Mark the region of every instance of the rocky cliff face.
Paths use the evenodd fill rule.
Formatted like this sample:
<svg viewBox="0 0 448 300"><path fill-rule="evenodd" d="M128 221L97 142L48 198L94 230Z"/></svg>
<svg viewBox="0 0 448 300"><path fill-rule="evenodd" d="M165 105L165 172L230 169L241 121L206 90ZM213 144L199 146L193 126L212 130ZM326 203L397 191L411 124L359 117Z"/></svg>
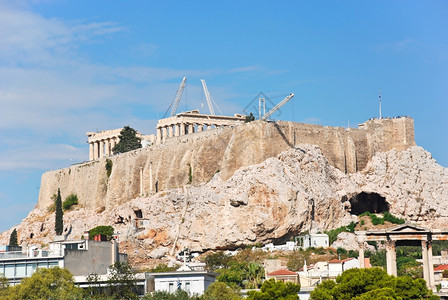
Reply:
<svg viewBox="0 0 448 300"><path fill-rule="evenodd" d="M444 227L448 222L448 169L439 166L423 148L415 146L401 151L392 150L384 153L377 153L362 172L346 174L331 165L318 147L304 144L283 152L258 164L240 168L225 181L218 173L208 182L163 191L147 197L140 197L103 211L82 206L64 214L65 229L70 238L79 238L82 232L98 225L113 225L120 234L120 242L134 243L138 254L143 257L159 257L168 252L186 247L199 251L210 249L229 249L248 244L285 240L292 236L311 228L323 230L346 225L365 207L387 210L396 215L424 226ZM37 208L17 227L20 242L35 243L46 243L51 240L54 230L54 215L41 208ZM5 232L0 236L1 242L6 243L10 232ZM140 218L140 229L136 229L136 218Z"/></svg>

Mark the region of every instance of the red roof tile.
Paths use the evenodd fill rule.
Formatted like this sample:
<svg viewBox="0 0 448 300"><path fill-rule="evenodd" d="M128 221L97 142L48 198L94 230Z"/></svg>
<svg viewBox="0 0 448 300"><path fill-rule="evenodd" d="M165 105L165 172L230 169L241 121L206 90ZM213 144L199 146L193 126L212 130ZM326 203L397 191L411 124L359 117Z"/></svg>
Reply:
<svg viewBox="0 0 448 300"><path fill-rule="evenodd" d="M328 262L329 263L341 263L341 261L337 259L333 259Z"/></svg>
<svg viewBox="0 0 448 300"><path fill-rule="evenodd" d="M448 270L448 264L444 264L446 265L440 265L435 268L434 267L434 271L439 271Z"/></svg>
<svg viewBox="0 0 448 300"><path fill-rule="evenodd" d="M289 275L296 275L298 274L294 272L286 269L279 269L281 270L274 271L270 273L269 273L266 275L272 276Z"/></svg>

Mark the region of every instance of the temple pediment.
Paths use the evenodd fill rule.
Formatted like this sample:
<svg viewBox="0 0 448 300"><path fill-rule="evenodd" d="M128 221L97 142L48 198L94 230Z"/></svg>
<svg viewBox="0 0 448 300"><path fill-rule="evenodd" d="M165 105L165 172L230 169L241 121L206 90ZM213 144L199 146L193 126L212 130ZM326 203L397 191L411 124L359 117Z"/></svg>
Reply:
<svg viewBox="0 0 448 300"><path fill-rule="evenodd" d="M411 233L415 232L416 233L431 232L431 229L426 228L413 224L405 223L407 224L403 224L386 229L386 232L389 233Z"/></svg>

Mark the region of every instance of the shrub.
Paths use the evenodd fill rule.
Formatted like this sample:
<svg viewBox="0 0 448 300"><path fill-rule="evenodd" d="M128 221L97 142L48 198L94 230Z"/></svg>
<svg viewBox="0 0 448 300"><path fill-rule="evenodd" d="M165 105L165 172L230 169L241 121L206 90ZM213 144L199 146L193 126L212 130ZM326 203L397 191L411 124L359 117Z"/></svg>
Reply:
<svg viewBox="0 0 448 300"><path fill-rule="evenodd" d="M383 217L378 217L374 214L370 212L367 211L360 215L361 216L369 216L371 220L373 225L385 224L383 223L386 221L387 221L394 224L404 224L406 220L398 218L394 216L389 212L385 212Z"/></svg>
<svg viewBox="0 0 448 300"><path fill-rule="evenodd" d="M92 240L93 240L95 235L99 234L106 235L108 240L111 240L114 232L114 228L111 226L101 226L101 225L89 230L89 239Z"/></svg>
<svg viewBox="0 0 448 300"><path fill-rule="evenodd" d="M73 193L68 196L67 196L65 200L62 204L63 210L69 210L73 205L77 205L78 203L78 198L76 194Z"/></svg>
<svg viewBox="0 0 448 300"><path fill-rule="evenodd" d="M148 272L155 273L169 272L176 271L178 267L177 266L171 267L165 264L160 264L155 267L155 268L148 270Z"/></svg>
<svg viewBox="0 0 448 300"><path fill-rule="evenodd" d="M106 159L106 164L105 166L107 174L107 177L110 177L112 171L113 163L110 159Z"/></svg>

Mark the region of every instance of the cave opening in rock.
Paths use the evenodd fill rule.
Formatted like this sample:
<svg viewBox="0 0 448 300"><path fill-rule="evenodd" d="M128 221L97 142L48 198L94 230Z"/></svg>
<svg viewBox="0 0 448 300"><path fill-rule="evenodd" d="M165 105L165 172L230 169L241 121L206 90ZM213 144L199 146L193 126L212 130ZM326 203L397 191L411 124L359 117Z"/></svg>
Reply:
<svg viewBox="0 0 448 300"><path fill-rule="evenodd" d="M362 192L349 199L351 206L350 214L360 215L365 212L377 213L381 213L389 211L389 204L387 203L385 198L380 195L376 193L370 193Z"/></svg>
<svg viewBox="0 0 448 300"><path fill-rule="evenodd" d="M136 218L143 218L143 214L141 209L138 209L134 210L134 211Z"/></svg>

